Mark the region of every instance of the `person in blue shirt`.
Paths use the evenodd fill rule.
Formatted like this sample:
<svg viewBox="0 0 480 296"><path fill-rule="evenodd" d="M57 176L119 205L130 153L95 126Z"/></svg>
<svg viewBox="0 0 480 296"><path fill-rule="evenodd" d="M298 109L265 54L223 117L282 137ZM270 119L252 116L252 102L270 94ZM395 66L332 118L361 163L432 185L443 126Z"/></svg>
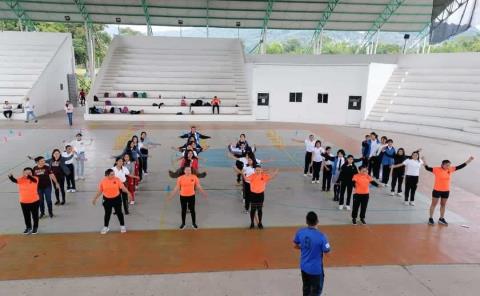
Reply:
<svg viewBox="0 0 480 296"><path fill-rule="evenodd" d="M388 138L387 142L387 146L383 147L382 166L382 182L385 186L388 184L390 175L391 167L394 163L394 159L396 152L395 148L393 146L393 140Z"/></svg>
<svg viewBox="0 0 480 296"><path fill-rule="evenodd" d="M330 246L326 236L317 229L318 217L315 212L309 212L306 217L306 222L308 227L303 228L297 231L294 240L294 248L301 250L300 267L302 276L303 288L303 296L318 296L322 293L324 281L323 260L323 254L330 252Z"/></svg>

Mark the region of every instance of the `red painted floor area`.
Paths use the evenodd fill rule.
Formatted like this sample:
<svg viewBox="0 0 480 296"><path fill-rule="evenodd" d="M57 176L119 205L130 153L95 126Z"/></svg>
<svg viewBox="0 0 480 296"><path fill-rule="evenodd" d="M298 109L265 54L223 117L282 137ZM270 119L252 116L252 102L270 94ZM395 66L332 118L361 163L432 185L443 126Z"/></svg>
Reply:
<svg viewBox="0 0 480 296"><path fill-rule="evenodd" d="M291 242L297 227L280 227L261 230L226 229L147 231L130 232L126 234L110 233L103 236L96 233L78 233L29 236L5 235L0 237L0 280L64 277L176 273L264 269L297 268L299 252L293 249ZM324 226L320 229L328 235L332 248L332 253L326 256L326 266L393 265L466 263L479 263L480 228L466 228L454 225L449 226L405 225L370 225L366 226Z"/></svg>

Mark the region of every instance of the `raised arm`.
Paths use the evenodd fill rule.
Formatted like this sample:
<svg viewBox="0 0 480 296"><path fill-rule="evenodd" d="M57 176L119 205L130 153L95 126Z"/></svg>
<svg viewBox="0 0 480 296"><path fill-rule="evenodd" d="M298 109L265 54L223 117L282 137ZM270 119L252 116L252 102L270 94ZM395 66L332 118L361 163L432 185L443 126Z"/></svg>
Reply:
<svg viewBox="0 0 480 296"><path fill-rule="evenodd" d="M465 162L459 165L455 166L455 169L458 170L462 169L468 164L475 159L474 158L473 156L470 156Z"/></svg>
<svg viewBox="0 0 480 296"><path fill-rule="evenodd" d="M209 139L212 137L208 136L198 133L200 139Z"/></svg>
<svg viewBox="0 0 480 296"><path fill-rule="evenodd" d="M433 172L433 168L429 166L428 165L426 162L425 158L423 156L421 159L426 170L430 172Z"/></svg>
<svg viewBox="0 0 480 296"><path fill-rule="evenodd" d="M306 142L303 140L299 140L294 138L291 139L293 142L302 143L302 144Z"/></svg>
<svg viewBox="0 0 480 296"><path fill-rule="evenodd" d="M16 183L17 183L17 179L11 174L9 174L8 177L9 178L11 182Z"/></svg>

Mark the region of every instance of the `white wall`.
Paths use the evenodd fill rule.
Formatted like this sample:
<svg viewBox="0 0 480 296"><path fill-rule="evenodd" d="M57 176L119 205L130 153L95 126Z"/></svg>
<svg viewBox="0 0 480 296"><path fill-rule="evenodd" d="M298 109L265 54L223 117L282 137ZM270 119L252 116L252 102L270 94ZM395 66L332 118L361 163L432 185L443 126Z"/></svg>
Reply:
<svg viewBox="0 0 480 296"><path fill-rule="evenodd" d="M362 120L365 120L375 104L377 100L380 96L383 90L390 78L393 72L398 66L394 64L385 64L373 63L369 65L369 69L367 87L367 93L365 101L365 108L363 113Z"/></svg>
<svg viewBox="0 0 480 296"><path fill-rule="evenodd" d="M470 52L472 53L444 53L422 54L403 55L399 57L398 63L398 67L427 68L480 68L480 53Z"/></svg>
<svg viewBox="0 0 480 296"><path fill-rule="evenodd" d="M284 65L253 64L248 67L248 79L251 90L254 112L256 112L256 98L258 92L270 92L270 121L277 121L335 124L339 125L350 124L358 124L362 118L362 111L366 107L364 103L367 92L367 84L369 68L367 64L362 65ZM347 110L349 95L363 96L362 110L356 111ZM301 103L289 103L289 92L303 92L303 98ZM317 103L317 93L329 93L329 99L328 104Z"/></svg>
<svg viewBox="0 0 480 296"><path fill-rule="evenodd" d="M67 74L71 74L74 67L74 59L72 56L72 39L70 34L65 34L65 39L48 65L40 76L33 88L31 90L29 95L30 99L35 106L36 115L39 116L58 111L63 110L64 105L69 96L68 89ZM60 89L60 84L63 84L63 90Z"/></svg>

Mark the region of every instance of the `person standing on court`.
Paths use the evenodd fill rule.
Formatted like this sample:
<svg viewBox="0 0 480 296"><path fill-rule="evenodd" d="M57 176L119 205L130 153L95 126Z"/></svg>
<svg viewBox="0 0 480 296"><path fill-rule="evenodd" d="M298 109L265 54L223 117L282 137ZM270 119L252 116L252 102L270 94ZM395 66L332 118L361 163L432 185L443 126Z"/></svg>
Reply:
<svg viewBox="0 0 480 296"><path fill-rule="evenodd" d="M26 121L24 122L28 123L31 117L33 118L35 123L39 122L38 121L36 115L34 114L34 110L35 106L31 103L29 98L28 96L25 100L24 109L26 113Z"/></svg>
<svg viewBox="0 0 480 296"><path fill-rule="evenodd" d="M292 141L305 144L305 151L306 149L305 155L304 176L312 176L312 170L313 172L312 165L312 154L315 147L315 142L314 135L309 135L309 137L303 141L302 140L292 139Z"/></svg>
<svg viewBox="0 0 480 296"><path fill-rule="evenodd" d="M314 212L309 212L306 217L307 226L297 231L294 240L294 248L301 250L300 264L303 286L303 296L320 296L323 290L324 282L323 255L330 252L330 245L326 236L326 235L319 231L317 227L318 223L318 215Z"/></svg>
<svg viewBox="0 0 480 296"><path fill-rule="evenodd" d="M212 108L212 114L215 114L215 109L217 109L217 114L219 114L219 109L221 101L217 96L214 96L214 97L211 102Z"/></svg>
<svg viewBox="0 0 480 296"><path fill-rule="evenodd" d="M70 128L73 124L73 116L74 108L73 104L69 101L67 101L65 105L64 109L66 113L68 121Z"/></svg>
<svg viewBox="0 0 480 296"><path fill-rule="evenodd" d="M19 191L19 199L25 222L26 228L23 233L23 234L27 235L32 234L37 234L39 221L39 198L37 186L38 186L38 177L33 177L33 169L29 167L24 168L22 177L16 178L11 174L7 175L12 182L17 184ZM32 226L32 219L33 221L33 229Z"/></svg>

